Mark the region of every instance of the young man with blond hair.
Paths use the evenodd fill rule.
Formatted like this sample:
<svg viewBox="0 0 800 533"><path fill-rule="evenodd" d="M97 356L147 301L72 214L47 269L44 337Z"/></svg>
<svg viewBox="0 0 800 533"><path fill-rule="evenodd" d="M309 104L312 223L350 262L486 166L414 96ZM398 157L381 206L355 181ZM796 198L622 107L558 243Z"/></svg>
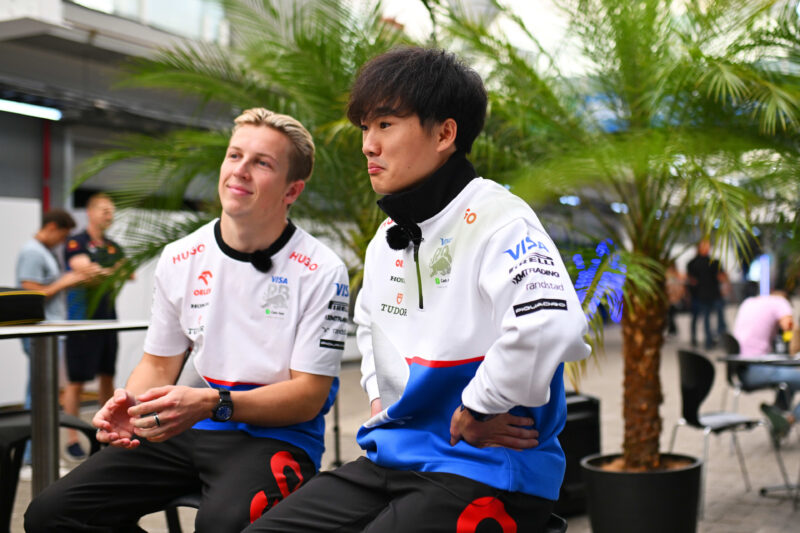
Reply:
<svg viewBox="0 0 800 533"><path fill-rule="evenodd" d="M119 389L94 418L99 440L111 444L34 499L26 514L26 531L119 531L142 515L162 508L172 498L190 492L203 493L195 529L200 532L238 532L315 474L324 448L324 417L335 396L345 333L337 327L346 316L348 289L347 269L335 253L287 219L289 207L298 199L313 168L314 146L310 134L293 118L256 107L238 117L220 169L218 191L222 207L221 217L166 247L156 268L152 315L140 364L134 369L124 389ZM204 383L199 386L175 385L187 350L193 351L189 364Z"/></svg>

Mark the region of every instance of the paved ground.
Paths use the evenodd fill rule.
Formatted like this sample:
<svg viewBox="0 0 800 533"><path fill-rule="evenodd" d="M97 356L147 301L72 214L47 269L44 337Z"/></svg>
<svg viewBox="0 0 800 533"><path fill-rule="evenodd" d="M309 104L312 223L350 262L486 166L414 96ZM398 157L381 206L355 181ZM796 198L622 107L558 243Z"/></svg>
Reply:
<svg viewBox="0 0 800 533"><path fill-rule="evenodd" d="M699 522L698 533L800 533L800 510L793 510L791 501L759 497L758 488L781 483L779 471L764 428L757 428L739 435L753 487L751 491L745 492L742 477L728 437L711 438L706 491L705 518ZM622 438L621 401L622 369L619 328L611 327L606 330L606 349L596 365L592 364L581 384L582 392L598 397L601 402L601 417L602 451L610 453L620 451ZM368 415L366 399L358 384L359 373L357 368L347 367L342 372L340 402L341 456L344 461L360 456L360 451L355 443L355 434L360 424ZM662 353L662 380L664 392L662 450L668 446L670 432L679 415L680 405L676 350L688 346L687 317L681 315L679 319L680 337L668 339ZM783 456L792 481L797 481L800 474L800 430L796 429L783 446ZM702 432L684 427L679 432L675 451L700 457L702 453ZM729 396L722 365L716 362L717 380L703 410L719 410L723 397ZM11 532L22 532L21 516L30 498L30 482L20 481ZM742 395L739 412L759 417L759 403L773 399L767 392ZM152 532L166 532L163 513L142 518L141 526ZM569 517L569 533L590 533L591 529L587 515ZM323 459L323 467L331 467L334 460L333 423L329 416L326 454ZM185 531L192 531L193 510L181 510ZM729 309L729 325L732 321L734 309ZM721 355L721 351L710 351L709 356Z"/></svg>

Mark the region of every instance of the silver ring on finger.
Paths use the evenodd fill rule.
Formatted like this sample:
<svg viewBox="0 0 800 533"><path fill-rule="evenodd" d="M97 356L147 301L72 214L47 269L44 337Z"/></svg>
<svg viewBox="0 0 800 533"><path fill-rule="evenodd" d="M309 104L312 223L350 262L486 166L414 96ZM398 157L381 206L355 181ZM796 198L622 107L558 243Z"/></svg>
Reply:
<svg viewBox="0 0 800 533"><path fill-rule="evenodd" d="M160 419L159 418L158 413L154 413L153 416L155 423L157 427L161 427Z"/></svg>

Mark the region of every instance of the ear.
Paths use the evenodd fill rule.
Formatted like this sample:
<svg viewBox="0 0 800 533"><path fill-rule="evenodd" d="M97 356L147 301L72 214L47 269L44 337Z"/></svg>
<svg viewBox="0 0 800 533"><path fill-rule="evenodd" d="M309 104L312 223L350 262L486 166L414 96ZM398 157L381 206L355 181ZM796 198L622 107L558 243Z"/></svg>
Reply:
<svg viewBox="0 0 800 533"><path fill-rule="evenodd" d="M455 146L455 141L457 134L457 124L455 120L451 118L448 118L439 125L437 136L437 152L444 152L449 150Z"/></svg>
<svg viewBox="0 0 800 533"><path fill-rule="evenodd" d="M303 191L305 187L305 180L297 180L290 183L287 187L284 196L284 204L288 206L294 203Z"/></svg>

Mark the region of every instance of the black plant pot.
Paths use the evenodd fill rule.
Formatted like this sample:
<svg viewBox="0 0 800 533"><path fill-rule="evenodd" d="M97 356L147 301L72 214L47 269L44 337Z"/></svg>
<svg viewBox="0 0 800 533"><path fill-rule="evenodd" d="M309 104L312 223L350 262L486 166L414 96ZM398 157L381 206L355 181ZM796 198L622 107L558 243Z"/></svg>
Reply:
<svg viewBox="0 0 800 533"><path fill-rule="evenodd" d="M593 533L696 533L702 461L693 457L671 454L662 454L662 458L684 459L691 463L688 467L672 470L645 472L615 472L603 470L601 466L620 455L589 455L581 460L582 476L586 486L588 509Z"/></svg>

